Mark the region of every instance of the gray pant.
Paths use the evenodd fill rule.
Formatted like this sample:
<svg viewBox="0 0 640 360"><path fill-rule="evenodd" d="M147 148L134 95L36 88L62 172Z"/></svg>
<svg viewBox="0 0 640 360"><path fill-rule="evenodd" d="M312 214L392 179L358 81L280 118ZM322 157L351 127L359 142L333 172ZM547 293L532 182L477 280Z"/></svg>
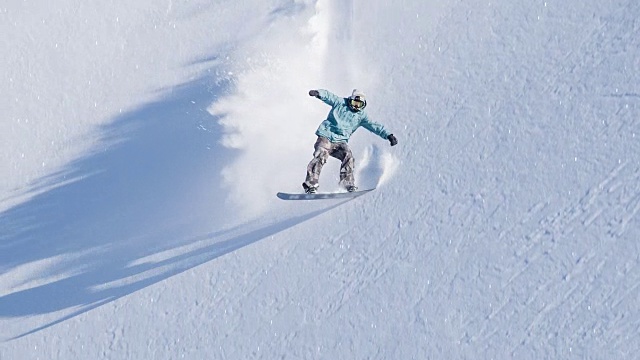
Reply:
<svg viewBox="0 0 640 360"><path fill-rule="evenodd" d="M314 150L313 158L308 165L305 183L308 186L317 186L322 168L329 156L341 160L340 177L340 184L345 187L354 185L354 159L350 148L347 143L332 143L327 139L319 136L314 146Z"/></svg>

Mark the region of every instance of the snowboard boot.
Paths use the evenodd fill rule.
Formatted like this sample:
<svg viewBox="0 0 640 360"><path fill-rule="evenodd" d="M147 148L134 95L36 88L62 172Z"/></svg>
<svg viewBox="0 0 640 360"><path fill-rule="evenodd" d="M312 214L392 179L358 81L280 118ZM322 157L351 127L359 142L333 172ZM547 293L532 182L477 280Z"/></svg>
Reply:
<svg viewBox="0 0 640 360"><path fill-rule="evenodd" d="M310 194L316 194L319 186L318 184L312 185L310 186L305 183L302 184L302 185L304 189L305 193Z"/></svg>
<svg viewBox="0 0 640 360"><path fill-rule="evenodd" d="M353 192L357 191L358 188L356 186L352 185L348 185L347 187L346 185L346 190L349 192Z"/></svg>

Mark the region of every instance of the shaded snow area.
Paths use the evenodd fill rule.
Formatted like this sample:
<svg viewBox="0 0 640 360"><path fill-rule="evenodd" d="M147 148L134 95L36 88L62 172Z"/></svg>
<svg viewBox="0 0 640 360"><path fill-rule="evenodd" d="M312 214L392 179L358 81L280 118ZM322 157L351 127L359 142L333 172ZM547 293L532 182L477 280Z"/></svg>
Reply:
<svg viewBox="0 0 640 360"><path fill-rule="evenodd" d="M640 352L640 29L640 2L628 0L540 1L417 0L398 3L379 0L122 1L96 2L61 0L54 2L9 0L0 5L0 76L3 119L0 126L0 359L637 359ZM356 185L377 190L351 200L281 201L274 196L277 191L298 192L313 152L314 132L330 108L306 93L319 87L347 97L354 87L367 93L367 114L397 136L397 147L361 128L349 141L356 160ZM338 191L339 161L330 158L320 178L320 191Z"/></svg>

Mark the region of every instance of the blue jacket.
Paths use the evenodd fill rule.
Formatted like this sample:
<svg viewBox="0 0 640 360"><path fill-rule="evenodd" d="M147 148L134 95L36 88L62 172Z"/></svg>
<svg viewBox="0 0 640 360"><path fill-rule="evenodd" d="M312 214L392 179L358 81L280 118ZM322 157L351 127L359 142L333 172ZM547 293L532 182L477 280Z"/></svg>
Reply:
<svg viewBox="0 0 640 360"><path fill-rule="evenodd" d="M341 98L326 90L319 89L319 98L324 102L332 107L326 119L321 123L316 132L316 135L327 139L333 143L342 142L347 142L355 130L361 126L384 139L386 139L390 133L381 124L371 121L364 110L356 111L351 110L348 104L348 98Z"/></svg>

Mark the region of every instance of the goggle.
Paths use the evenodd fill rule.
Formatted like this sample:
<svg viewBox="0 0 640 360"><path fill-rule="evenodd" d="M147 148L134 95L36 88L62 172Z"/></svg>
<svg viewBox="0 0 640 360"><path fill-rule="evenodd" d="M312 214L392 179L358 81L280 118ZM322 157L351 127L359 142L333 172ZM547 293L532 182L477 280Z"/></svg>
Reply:
<svg viewBox="0 0 640 360"><path fill-rule="evenodd" d="M362 100L359 96L356 96L356 97L349 100L350 102L350 106L354 108L355 109L361 109L365 107L366 105L366 101Z"/></svg>

